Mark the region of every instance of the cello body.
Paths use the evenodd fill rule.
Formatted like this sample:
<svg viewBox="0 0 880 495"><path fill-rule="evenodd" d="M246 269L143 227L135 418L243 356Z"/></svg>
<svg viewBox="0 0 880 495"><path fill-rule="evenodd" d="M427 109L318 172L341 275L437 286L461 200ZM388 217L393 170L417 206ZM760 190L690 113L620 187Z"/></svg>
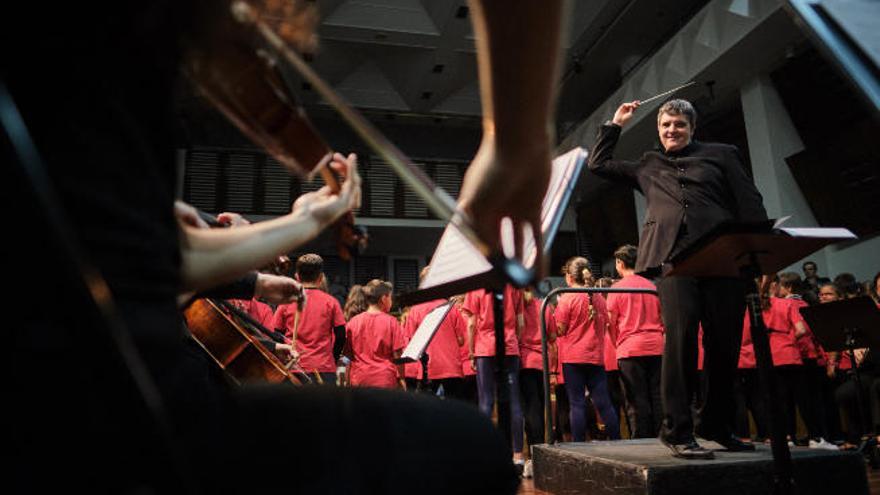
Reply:
<svg viewBox="0 0 880 495"><path fill-rule="evenodd" d="M186 322L193 336L220 368L224 370L236 383L241 384L252 382L282 383L287 382L297 385L302 384L287 368L281 360L266 348L246 329L216 303L209 299L196 299L184 312Z"/></svg>

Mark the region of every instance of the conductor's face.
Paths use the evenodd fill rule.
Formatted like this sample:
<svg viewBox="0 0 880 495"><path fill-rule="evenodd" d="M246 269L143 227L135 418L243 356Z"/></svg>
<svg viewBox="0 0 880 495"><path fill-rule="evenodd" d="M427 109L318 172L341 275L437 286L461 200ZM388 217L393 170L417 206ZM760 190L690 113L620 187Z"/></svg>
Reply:
<svg viewBox="0 0 880 495"><path fill-rule="evenodd" d="M680 114L678 115L663 113L658 122L658 131L661 144L667 152L674 152L683 148L689 144L693 133L693 128L691 124L685 116Z"/></svg>

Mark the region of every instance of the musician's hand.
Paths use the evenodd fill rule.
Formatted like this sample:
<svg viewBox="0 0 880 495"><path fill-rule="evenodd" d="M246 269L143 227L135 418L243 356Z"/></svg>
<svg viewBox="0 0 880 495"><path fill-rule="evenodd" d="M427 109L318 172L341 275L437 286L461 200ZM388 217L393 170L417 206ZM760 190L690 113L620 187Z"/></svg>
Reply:
<svg viewBox="0 0 880 495"><path fill-rule="evenodd" d="M465 174L459 198L459 208L467 216L480 238L495 252L502 252L501 233L502 219L510 218L513 228L513 253L507 253L522 261L524 256L523 242L527 235L533 236L537 245L541 247L541 209L551 172L551 146L537 136L533 143L524 143L512 149L503 149L495 144L494 136L484 134L483 144ZM538 248L538 258L535 264L540 276L543 272L542 250Z"/></svg>
<svg viewBox="0 0 880 495"><path fill-rule="evenodd" d="M836 374L836 367L834 364L830 363L826 365L826 374L828 378L834 378Z"/></svg>
<svg viewBox="0 0 880 495"><path fill-rule="evenodd" d="M275 352L278 357L287 362L293 361L294 362L298 360L299 356L298 352L295 350L291 344L276 343L275 348Z"/></svg>
<svg viewBox="0 0 880 495"><path fill-rule="evenodd" d="M295 280L289 277L262 273L258 273L255 289L255 298L260 299L272 304L287 304L299 299L303 293L303 286Z"/></svg>
<svg viewBox="0 0 880 495"><path fill-rule="evenodd" d="M238 213L230 212L224 212L216 216L217 220L221 225L233 227L237 227L245 225L249 225L251 222Z"/></svg>
<svg viewBox="0 0 880 495"><path fill-rule="evenodd" d="M339 193L335 194L331 192L329 187L325 186L317 191L302 195L293 204L292 213L296 215L307 215L316 220L321 229L333 223L345 213L359 207L361 202L361 178L357 170L357 158L355 154L349 154L347 158L339 153L335 153L329 166L342 176L343 180Z"/></svg>
<svg viewBox="0 0 880 495"><path fill-rule="evenodd" d="M636 109L640 106L640 102L637 100L627 103L623 103L616 111L612 121L615 124L622 127L628 123L633 116Z"/></svg>
<svg viewBox="0 0 880 495"><path fill-rule="evenodd" d="M177 199L174 203L174 215L181 224L201 229L209 229L210 227L199 215L195 207Z"/></svg>

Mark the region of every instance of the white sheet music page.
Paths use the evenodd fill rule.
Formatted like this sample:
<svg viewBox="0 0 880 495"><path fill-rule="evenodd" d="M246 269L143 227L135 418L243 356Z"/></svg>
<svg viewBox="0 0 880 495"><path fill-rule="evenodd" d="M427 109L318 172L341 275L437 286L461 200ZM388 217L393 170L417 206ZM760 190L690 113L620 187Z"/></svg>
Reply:
<svg viewBox="0 0 880 495"><path fill-rule="evenodd" d="M809 238L846 239L857 239L857 236L849 230L845 228L833 228L811 227L800 227L798 228L793 227L777 229L792 237Z"/></svg>
<svg viewBox="0 0 880 495"><path fill-rule="evenodd" d="M409 343L402 353L401 358L409 358L417 362L421 358L437 330L444 320L452 306L451 302L439 306L427 314L417 329Z"/></svg>
<svg viewBox="0 0 880 495"><path fill-rule="evenodd" d="M454 225L448 224L430 263L430 270L419 287L423 289L485 273L492 269L491 264L458 230ZM583 148L577 147L553 160L550 182L542 204L541 225L545 248L552 239L548 238L548 232L557 216L564 214L560 210L567 186L577 178L573 176L578 164L586 159L587 153ZM530 238L525 241L525 267L532 267L536 254L534 239Z"/></svg>

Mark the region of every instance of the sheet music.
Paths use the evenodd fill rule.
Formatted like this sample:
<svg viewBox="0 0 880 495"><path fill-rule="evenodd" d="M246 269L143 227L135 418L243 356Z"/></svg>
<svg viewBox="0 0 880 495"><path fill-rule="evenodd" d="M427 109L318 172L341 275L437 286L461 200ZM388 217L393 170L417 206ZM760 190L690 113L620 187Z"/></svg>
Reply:
<svg viewBox="0 0 880 495"><path fill-rule="evenodd" d="M781 228L779 230L793 237L825 238L832 239L857 239L857 236L849 230L845 228L833 228L811 227L794 227L790 228Z"/></svg>
<svg viewBox="0 0 880 495"><path fill-rule="evenodd" d="M439 327L445 319L453 304L447 303L439 306L427 314L417 329L409 343L404 350L401 356L401 360L408 360L416 361L420 360L431 340Z"/></svg>
<svg viewBox="0 0 880 495"><path fill-rule="evenodd" d="M435 286L488 272L492 269L491 265L486 259L458 230L454 225L448 224L431 261L429 271L420 285L421 289ZM578 147L554 159L552 165L550 182L542 204L541 225L543 235L544 249L551 245L555 233L554 224L561 222L563 202L577 173L587 156L586 150ZM532 267L537 255L534 239L530 238L525 242L524 251L526 255L524 259L526 267Z"/></svg>
<svg viewBox="0 0 880 495"><path fill-rule="evenodd" d="M784 223L791 218L791 215L787 215L776 219L772 227L773 229L777 229L781 228Z"/></svg>

